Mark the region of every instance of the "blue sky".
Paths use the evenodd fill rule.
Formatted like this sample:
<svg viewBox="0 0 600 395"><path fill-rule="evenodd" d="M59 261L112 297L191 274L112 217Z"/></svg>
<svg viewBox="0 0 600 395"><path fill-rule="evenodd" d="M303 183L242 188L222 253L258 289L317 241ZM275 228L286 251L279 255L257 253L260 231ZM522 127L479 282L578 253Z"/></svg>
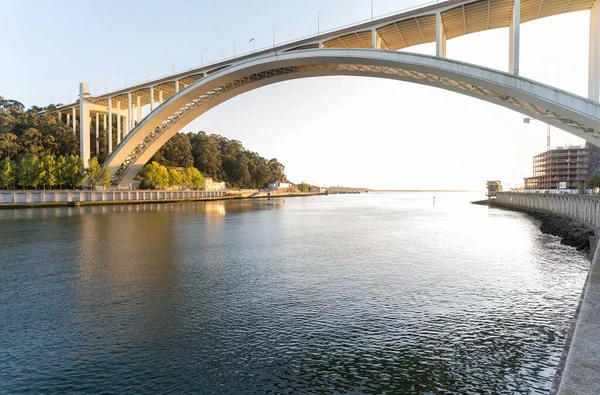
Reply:
<svg viewBox="0 0 600 395"><path fill-rule="evenodd" d="M328 77L286 82L270 86L239 96L205 114L187 127L186 131L202 130L241 140L246 147L268 157L276 157L284 164L290 180L313 182L324 185L347 185L389 189L462 188L483 188L486 179L500 179L510 185L531 174L532 156L545 150L545 125L540 122L524 125L520 114L473 99L437 89L402 82L354 77ZM156 1L55 1L4 2L0 19L5 34L0 35L0 95L18 100L28 106L73 101L77 96L79 82L88 82L94 94L140 81L169 74L173 71L199 66L203 47L205 64L232 56L234 36L238 54L271 45L274 24L278 43L317 33L317 13L321 10L321 30L327 30L370 18L371 0L342 0L289 2L225 0L220 2L187 0L174 2ZM522 24L521 36L521 75L585 96L587 85L589 12L578 12ZM448 57L506 71L508 62L508 29L499 29L448 40ZM375 16L423 3L415 1L374 0ZM581 144L582 140L552 128L552 145ZM433 54L434 44L426 44L406 51Z"/></svg>

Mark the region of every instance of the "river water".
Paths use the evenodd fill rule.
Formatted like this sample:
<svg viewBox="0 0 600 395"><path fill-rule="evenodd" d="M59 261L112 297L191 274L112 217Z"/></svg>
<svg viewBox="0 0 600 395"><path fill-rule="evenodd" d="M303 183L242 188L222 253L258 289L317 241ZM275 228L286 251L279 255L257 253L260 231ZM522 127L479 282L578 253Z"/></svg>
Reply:
<svg viewBox="0 0 600 395"><path fill-rule="evenodd" d="M479 196L456 193L436 193L435 206L432 193L371 193L360 195L328 196L266 201L243 201L127 206L13 210L0 210L0 392L13 393L121 392L152 393L188 392L234 394L281 393L404 393L408 394L475 393L548 393L589 267L589 257L561 244L556 237L541 234L534 220L523 214L467 204Z"/></svg>

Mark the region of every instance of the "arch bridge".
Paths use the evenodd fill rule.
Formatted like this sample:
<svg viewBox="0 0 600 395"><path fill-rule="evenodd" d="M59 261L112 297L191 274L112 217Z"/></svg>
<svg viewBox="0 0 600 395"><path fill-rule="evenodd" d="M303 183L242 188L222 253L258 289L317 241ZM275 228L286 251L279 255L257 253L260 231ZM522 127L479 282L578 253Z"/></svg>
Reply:
<svg viewBox="0 0 600 395"><path fill-rule="evenodd" d="M112 172L114 184L124 187L130 184L134 177L159 148L186 125L210 109L236 96L257 88L282 81L310 77L340 75L376 77L412 82L441 88L497 104L543 121L600 146L600 12L595 0L452 0L402 12L247 54L95 96L90 95L88 85L81 82L79 100L59 107L52 111L63 121L72 126L75 133L79 127L80 155L86 164L90 156L93 142L98 155L100 129L107 130L109 157L103 166ZM585 10L590 12L590 49L587 99L519 76L520 24L558 14ZM467 34L498 28L509 28L508 72L486 68L446 58L446 41ZM411 54L400 50L424 43L435 43L436 56ZM95 118L95 139L92 138L92 118ZM112 147L112 135L116 133L117 147Z"/></svg>

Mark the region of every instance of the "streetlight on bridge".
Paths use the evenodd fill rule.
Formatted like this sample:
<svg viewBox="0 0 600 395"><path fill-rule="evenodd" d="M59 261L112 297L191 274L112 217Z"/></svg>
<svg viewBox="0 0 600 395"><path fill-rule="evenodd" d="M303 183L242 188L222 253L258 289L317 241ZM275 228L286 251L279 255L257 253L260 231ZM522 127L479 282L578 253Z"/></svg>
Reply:
<svg viewBox="0 0 600 395"><path fill-rule="evenodd" d="M127 76L133 74L133 72L129 72L125 74L125 87L127 87L128 86L127 81Z"/></svg>
<svg viewBox="0 0 600 395"><path fill-rule="evenodd" d="M155 67L154 65L150 65L152 66L147 66L147 81L149 81L149 69Z"/></svg>
<svg viewBox="0 0 600 395"><path fill-rule="evenodd" d="M233 46L234 52L233 56L235 59L236 55L236 40L240 39L240 37L234 37L233 40Z"/></svg>
<svg viewBox="0 0 600 395"><path fill-rule="evenodd" d="M204 59L203 61L204 58L203 53L204 55L204 50L208 50L208 48L201 48L201 67L204 63Z"/></svg>
<svg viewBox="0 0 600 395"><path fill-rule="evenodd" d="M180 59L180 57L176 57L178 56L172 58L172 69L174 75L175 73L175 59Z"/></svg>
<svg viewBox="0 0 600 395"><path fill-rule="evenodd" d="M276 25L273 25L273 49L275 46L275 28L280 26Z"/></svg>
<svg viewBox="0 0 600 395"><path fill-rule="evenodd" d="M323 11L319 10L318 13L318 35L320 35L320 15L324 13Z"/></svg>

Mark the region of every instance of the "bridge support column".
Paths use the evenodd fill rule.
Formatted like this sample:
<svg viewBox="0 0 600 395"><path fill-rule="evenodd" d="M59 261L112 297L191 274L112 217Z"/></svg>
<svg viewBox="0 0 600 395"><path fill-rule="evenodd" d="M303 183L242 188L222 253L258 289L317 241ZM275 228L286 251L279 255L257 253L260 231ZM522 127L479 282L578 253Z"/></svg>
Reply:
<svg viewBox="0 0 600 395"><path fill-rule="evenodd" d="M90 157L90 128L91 124L90 109L89 105L91 104L86 97L90 95L89 90L89 85L85 83L80 83L80 93L79 104L80 120L79 124L80 134L80 157L83 161L85 169L87 168Z"/></svg>
<svg viewBox="0 0 600 395"><path fill-rule="evenodd" d="M117 123L117 145L120 144L121 140L121 115L121 105L120 107L121 102L119 101L117 101L117 117L116 115Z"/></svg>
<svg viewBox="0 0 600 395"><path fill-rule="evenodd" d="M163 91L161 90L157 91L159 92L159 95L158 102L160 106L163 102Z"/></svg>
<svg viewBox="0 0 600 395"><path fill-rule="evenodd" d="M597 102L600 101L600 23L600 11L598 3L595 3L590 12L590 26L589 49L589 64L588 87L588 98Z"/></svg>
<svg viewBox="0 0 600 395"><path fill-rule="evenodd" d="M108 153L111 154L112 152L112 98L108 98L107 100L108 104Z"/></svg>
<svg viewBox="0 0 600 395"><path fill-rule="evenodd" d="M436 57L446 57L446 36L442 18L440 12L436 12Z"/></svg>
<svg viewBox="0 0 600 395"><path fill-rule="evenodd" d="M175 91L175 93L178 93L179 91L179 81L175 80L177 81L174 81Z"/></svg>
<svg viewBox="0 0 600 395"><path fill-rule="evenodd" d="M74 134L76 134L76 109L74 106L72 109L72 129Z"/></svg>
<svg viewBox="0 0 600 395"><path fill-rule="evenodd" d="M137 96L137 118L136 120L138 124L141 122L142 116L142 111L141 100L140 96Z"/></svg>
<svg viewBox="0 0 600 395"><path fill-rule="evenodd" d="M99 154L99 122L100 118L99 115L101 115L97 112L96 111L95 124L95 152L97 157Z"/></svg>
<svg viewBox="0 0 600 395"><path fill-rule="evenodd" d="M380 36L375 28L373 28L372 31L372 49L382 49L382 41Z"/></svg>
<svg viewBox="0 0 600 395"><path fill-rule="evenodd" d="M131 92L128 92L127 97L128 97L127 114L127 133L128 135L131 131L132 127L131 128L132 120L132 107Z"/></svg>
<svg viewBox="0 0 600 395"><path fill-rule="evenodd" d="M69 126L70 122L70 114L68 113L66 113L66 125Z"/></svg>
<svg viewBox="0 0 600 395"><path fill-rule="evenodd" d="M150 107L150 111L153 111L154 109L154 89L152 85L149 89Z"/></svg>
<svg viewBox="0 0 600 395"><path fill-rule="evenodd" d="M509 28L509 72L519 76L519 62L520 40L520 0L514 0L514 3L511 20Z"/></svg>

